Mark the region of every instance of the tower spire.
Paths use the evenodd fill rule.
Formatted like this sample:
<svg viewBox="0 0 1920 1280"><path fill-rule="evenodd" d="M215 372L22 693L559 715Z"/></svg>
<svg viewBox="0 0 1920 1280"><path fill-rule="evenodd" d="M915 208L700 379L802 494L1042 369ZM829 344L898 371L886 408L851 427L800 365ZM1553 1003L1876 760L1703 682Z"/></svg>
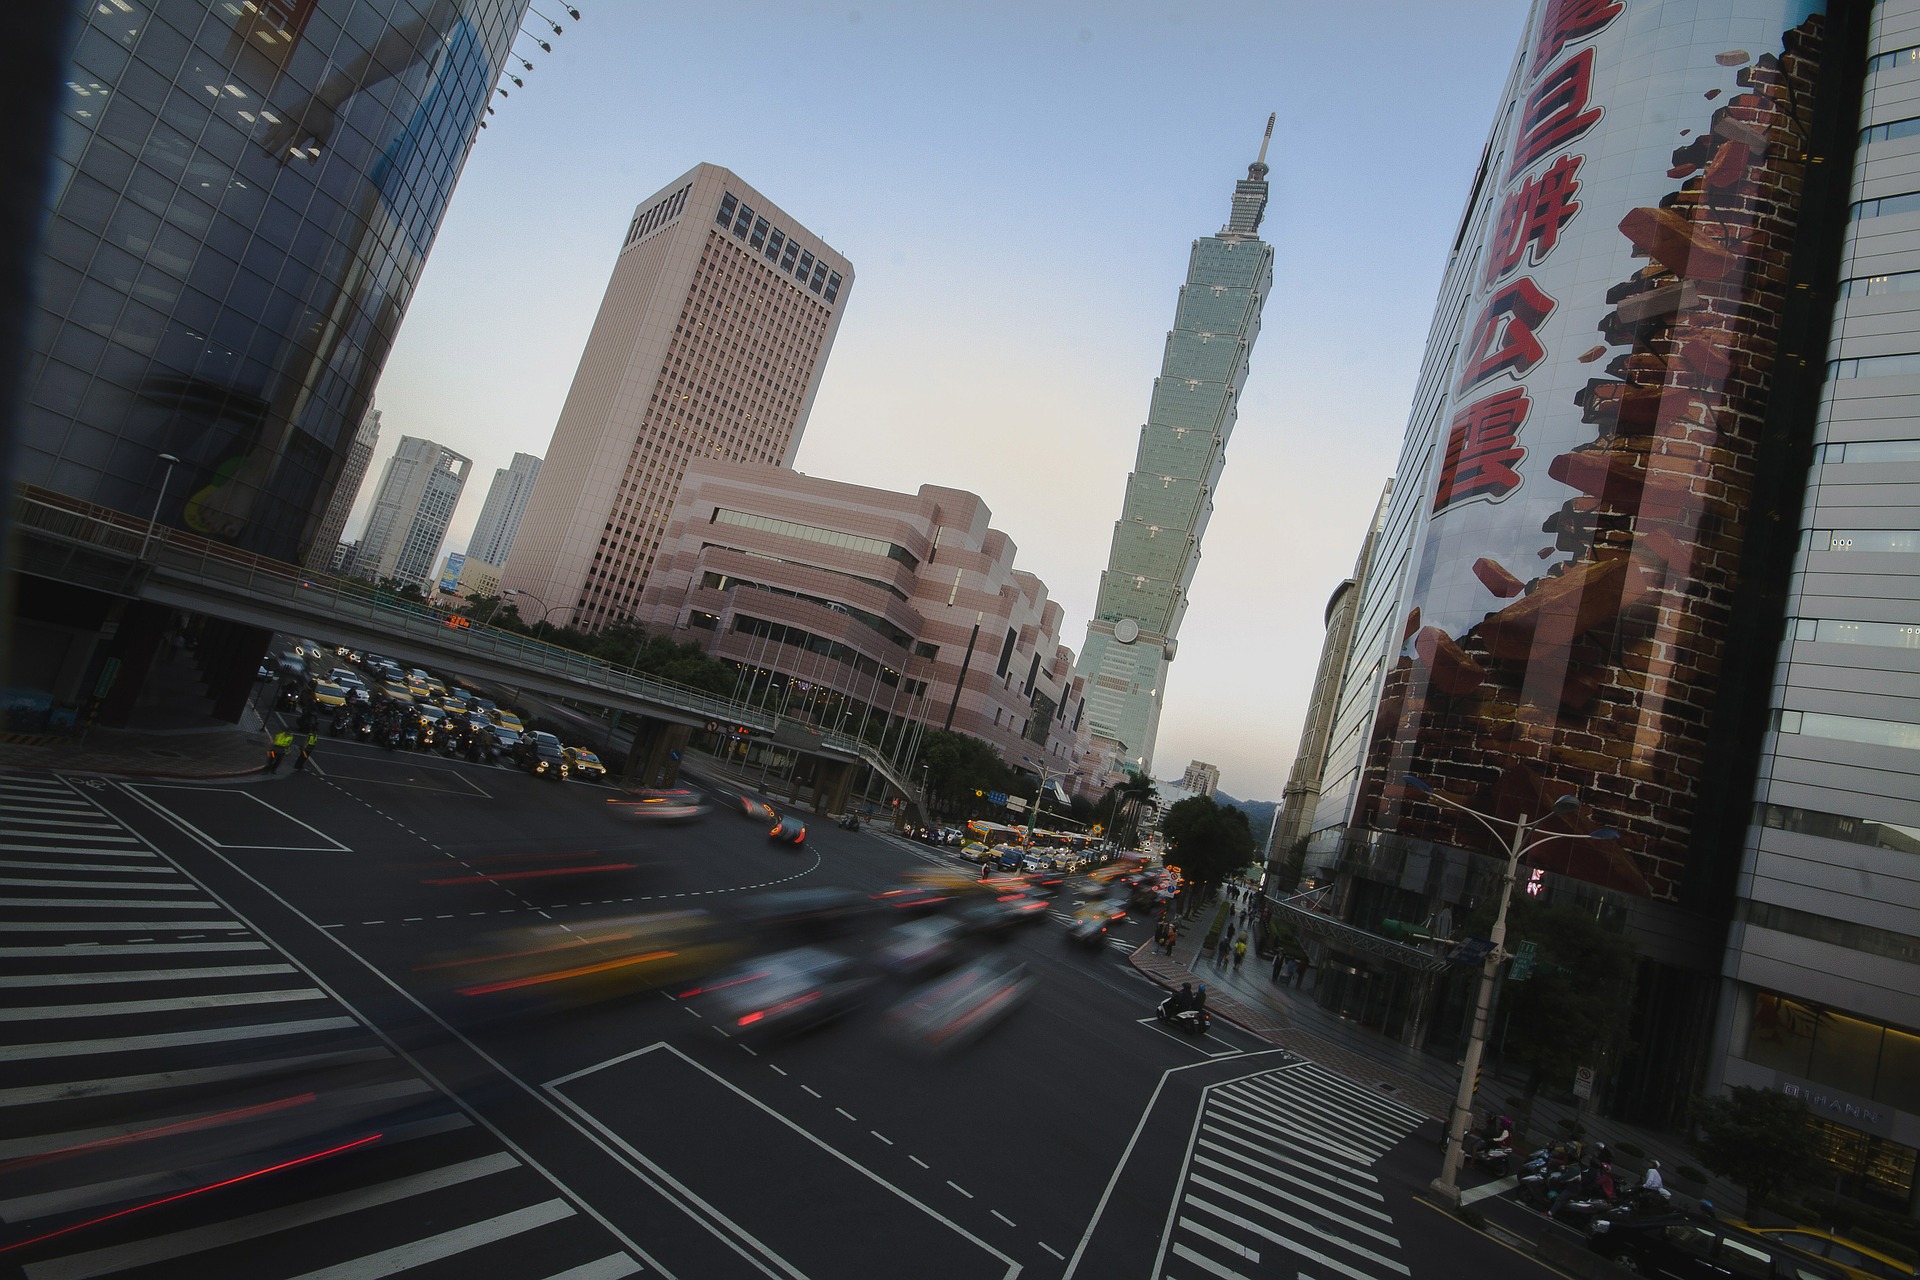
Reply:
<svg viewBox="0 0 1920 1280"><path fill-rule="evenodd" d="M1257 158L1249 165L1246 179L1236 183L1229 220L1220 233L1224 239L1250 239L1256 237L1268 200L1268 185L1266 180L1269 169L1265 159L1278 114L1271 113Z"/></svg>

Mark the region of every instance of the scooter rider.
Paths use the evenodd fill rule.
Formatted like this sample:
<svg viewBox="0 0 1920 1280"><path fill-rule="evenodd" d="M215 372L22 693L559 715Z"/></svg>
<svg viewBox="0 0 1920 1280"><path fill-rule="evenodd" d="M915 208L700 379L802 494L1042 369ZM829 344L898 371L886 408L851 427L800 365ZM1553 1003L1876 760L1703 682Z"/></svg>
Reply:
<svg viewBox="0 0 1920 1280"><path fill-rule="evenodd" d="M1170 1011L1175 1015L1195 1007L1191 983L1182 983L1180 989L1170 995Z"/></svg>
<svg viewBox="0 0 1920 1280"><path fill-rule="evenodd" d="M1661 1172L1661 1162L1657 1159L1651 1159L1644 1173L1642 1181L1639 1189L1644 1192L1657 1194L1663 1190L1663 1178Z"/></svg>

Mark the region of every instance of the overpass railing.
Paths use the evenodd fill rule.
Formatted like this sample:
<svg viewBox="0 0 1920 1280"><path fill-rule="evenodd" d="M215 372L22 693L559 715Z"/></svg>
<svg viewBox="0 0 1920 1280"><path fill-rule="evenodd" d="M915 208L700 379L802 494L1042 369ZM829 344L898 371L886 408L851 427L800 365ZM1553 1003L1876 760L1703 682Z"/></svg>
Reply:
<svg viewBox="0 0 1920 1280"><path fill-rule="evenodd" d="M461 656L479 657L560 679L584 693L612 693L687 715L774 732L783 718L760 707L713 694L521 634L399 599L360 580L319 573L176 529L153 525L115 509L23 484L16 494L13 512L19 551L31 561L30 572L49 573L86 585L137 597L146 583L168 581L277 606L289 629L325 630L328 621L352 621L384 634L429 646L456 663ZM861 739L830 733L815 738L820 748L863 760L904 794L914 795L905 764Z"/></svg>

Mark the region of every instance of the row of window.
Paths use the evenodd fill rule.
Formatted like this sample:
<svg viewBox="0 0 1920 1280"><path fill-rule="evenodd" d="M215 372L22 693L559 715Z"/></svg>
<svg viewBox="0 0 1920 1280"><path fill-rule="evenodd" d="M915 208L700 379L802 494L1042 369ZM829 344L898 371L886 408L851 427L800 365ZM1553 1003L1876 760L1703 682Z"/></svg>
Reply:
<svg viewBox="0 0 1920 1280"><path fill-rule="evenodd" d="M702 589L725 591L736 587L764 592L807 602L844 615L903 649L913 640L910 635L886 619L869 611L796 590L723 574L709 570L704 572L700 585Z"/></svg>
<svg viewBox="0 0 1920 1280"><path fill-rule="evenodd" d="M1773 804L1759 805L1758 819L1766 828L1839 840L1871 847L1920 854L1920 828Z"/></svg>
<svg viewBox="0 0 1920 1280"><path fill-rule="evenodd" d="M1898 194L1855 202L1850 210L1853 220L1920 211L1920 192Z"/></svg>
<svg viewBox="0 0 1920 1280"><path fill-rule="evenodd" d="M1920 353L1900 353L1880 356L1841 359L1829 362L1829 377L1837 379L1846 379L1870 377L1909 376L1920 374Z"/></svg>
<svg viewBox="0 0 1920 1280"><path fill-rule="evenodd" d="M787 645L823 656L849 666L860 676L877 679L881 685L896 687L900 684L900 673L840 642L795 627L736 613L732 629L736 633L768 641L774 646ZM910 682L910 692L924 692L924 682Z"/></svg>
<svg viewBox="0 0 1920 1280"><path fill-rule="evenodd" d="M1819 464L1882 464L1920 462L1920 439L1905 440L1831 443L1817 446L1815 460Z"/></svg>
<svg viewBox="0 0 1920 1280"><path fill-rule="evenodd" d="M710 549L726 550L756 560L779 565L793 567L846 579L884 591L902 602L909 602L911 598L908 593L891 583L806 562L792 560L725 544L703 541L701 548L702 553Z"/></svg>
<svg viewBox="0 0 1920 1280"><path fill-rule="evenodd" d="M1841 283L1840 297L1865 297L1893 293L1920 290L1920 270L1849 279Z"/></svg>
<svg viewBox="0 0 1920 1280"><path fill-rule="evenodd" d="M1920 61L1920 46L1910 46L1876 55L1869 59L1867 66L1868 75L1902 66L1912 65Z"/></svg>
<svg viewBox="0 0 1920 1280"><path fill-rule="evenodd" d="M1908 750L1920 750L1920 724L1824 713L1776 709L1773 713L1773 728L1778 732Z"/></svg>
<svg viewBox="0 0 1920 1280"><path fill-rule="evenodd" d="M1907 553L1920 551L1920 530L1807 530L1803 536L1805 550L1812 551L1892 553Z"/></svg>
<svg viewBox="0 0 1920 1280"><path fill-rule="evenodd" d="M746 241L750 248L763 251L766 259L793 276L800 284L830 303L835 301L843 282L840 274L830 270L827 263L815 260L810 252L802 250L798 243L728 192L724 196L715 219L716 224L730 229L735 237Z"/></svg>
<svg viewBox="0 0 1920 1280"><path fill-rule="evenodd" d="M1820 643L1833 643L1920 650L1920 624L1827 619L1800 618L1793 621L1793 633L1796 640Z"/></svg>
<svg viewBox="0 0 1920 1280"><path fill-rule="evenodd" d="M710 523L733 525L886 557L917 571L920 561L915 555L905 548L885 540L783 520L772 517L715 507L710 517Z"/></svg>
<svg viewBox="0 0 1920 1280"><path fill-rule="evenodd" d="M1861 130L1860 139L1862 144L1878 141L1893 140L1920 135L1920 117L1897 120L1866 128Z"/></svg>
<svg viewBox="0 0 1920 1280"><path fill-rule="evenodd" d="M690 183L669 196L656 203L653 207L634 216L622 248L632 245L673 220L682 212L691 189Z"/></svg>
<svg viewBox="0 0 1920 1280"><path fill-rule="evenodd" d="M1753 1020L1743 1055L1749 1062L1885 1104L1901 1111L1920 1113L1920 1036L1904 1029L1862 1019L1763 990L1757 994ZM1764 908L1764 904L1748 903L1749 910Z"/></svg>

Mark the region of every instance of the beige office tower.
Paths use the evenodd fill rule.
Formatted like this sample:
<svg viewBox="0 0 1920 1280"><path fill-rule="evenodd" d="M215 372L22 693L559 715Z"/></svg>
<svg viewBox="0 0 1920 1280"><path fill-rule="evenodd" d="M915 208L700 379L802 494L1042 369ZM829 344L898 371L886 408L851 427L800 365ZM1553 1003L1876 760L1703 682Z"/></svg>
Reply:
<svg viewBox="0 0 1920 1280"><path fill-rule="evenodd" d="M721 458L773 466L792 464L854 276L850 262L727 169L702 163L640 204L628 229L502 576L502 590L518 592L521 617L596 628L628 618L636 607L687 464L697 458Z"/></svg>

